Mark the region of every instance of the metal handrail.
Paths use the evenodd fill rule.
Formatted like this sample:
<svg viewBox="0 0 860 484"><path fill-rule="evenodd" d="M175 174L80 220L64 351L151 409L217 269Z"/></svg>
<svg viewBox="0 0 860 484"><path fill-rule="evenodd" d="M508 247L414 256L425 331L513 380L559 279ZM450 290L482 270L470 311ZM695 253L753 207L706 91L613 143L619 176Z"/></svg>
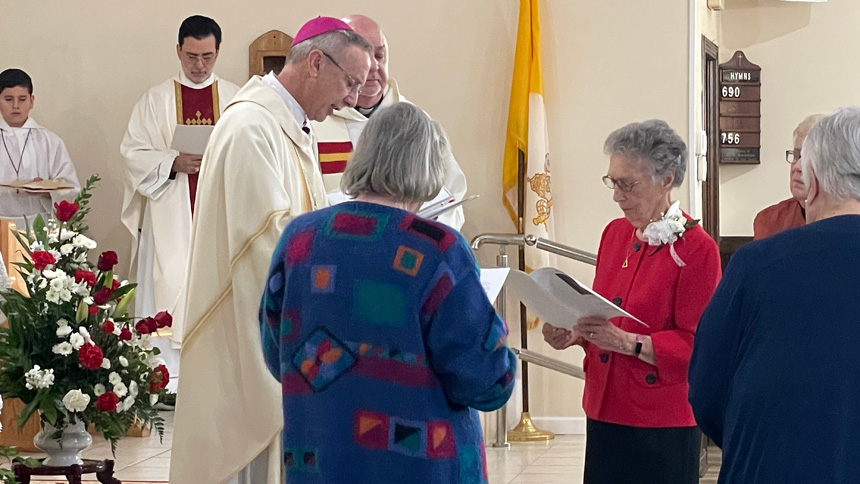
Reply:
<svg viewBox="0 0 860 484"><path fill-rule="evenodd" d="M567 363L526 349L512 348L512 350L521 360L549 369L583 380L585 379L585 374L583 368L578 366Z"/></svg>
<svg viewBox="0 0 860 484"><path fill-rule="evenodd" d="M471 243L471 249L476 250L485 244L493 244L502 247L509 245L524 246L532 246L538 249L592 265L596 265L596 255L592 253L578 249L547 239L528 234L498 234L489 233L476 236Z"/></svg>
<svg viewBox="0 0 860 484"><path fill-rule="evenodd" d="M497 267L507 267L506 247L510 245L521 246L531 246L538 249L592 265L596 265L596 255L588 252L561 244L551 240L524 234L498 234L488 233L476 236L471 243L471 249L478 250L483 244L493 244L499 247L497 262ZM512 348L518 357L525 362L529 362L580 379L584 379L584 370L580 367L524 349ZM502 406L496 413L496 440L492 447L507 447L506 414L506 407ZM505 306L506 292L503 286L496 303L497 311L501 317L505 319Z"/></svg>

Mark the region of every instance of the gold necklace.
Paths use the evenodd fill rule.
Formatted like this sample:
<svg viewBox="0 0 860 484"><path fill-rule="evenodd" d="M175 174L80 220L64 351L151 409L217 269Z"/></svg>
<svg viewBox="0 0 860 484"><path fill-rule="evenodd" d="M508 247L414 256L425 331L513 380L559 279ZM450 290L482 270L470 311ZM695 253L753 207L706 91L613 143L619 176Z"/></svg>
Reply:
<svg viewBox="0 0 860 484"><path fill-rule="evenodd" d="M629 242L625 259L621 267L623 268L627 268L628 266L629 255L630 255L633 242L636 232L637 229L634 226L633 234L632 232L631 237L630 242Z"/></svg>

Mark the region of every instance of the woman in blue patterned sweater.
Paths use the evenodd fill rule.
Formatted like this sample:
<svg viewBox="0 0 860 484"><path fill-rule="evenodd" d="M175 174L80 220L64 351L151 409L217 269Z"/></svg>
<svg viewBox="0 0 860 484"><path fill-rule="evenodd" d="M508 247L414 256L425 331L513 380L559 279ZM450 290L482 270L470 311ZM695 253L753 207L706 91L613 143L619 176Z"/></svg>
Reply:
<svg viewBox="0 0 860 484"><path fill-rule="evenodd" d="M269 370L282 384L284 419L283 441L286 478L290 484L315 483L487 483L484 443L476 410L491 411L503 406L512 392L516 359L506 344L507 330L482 289L476 262L466 242L458 232L414 214L423 203L434 198L444 183L444 161L451 150L445 132L421 110L404 102L379 111L369 122L344 173L342 188L354 200L298 217L285 230L272 261L260 311L263 350Z"/></svg>

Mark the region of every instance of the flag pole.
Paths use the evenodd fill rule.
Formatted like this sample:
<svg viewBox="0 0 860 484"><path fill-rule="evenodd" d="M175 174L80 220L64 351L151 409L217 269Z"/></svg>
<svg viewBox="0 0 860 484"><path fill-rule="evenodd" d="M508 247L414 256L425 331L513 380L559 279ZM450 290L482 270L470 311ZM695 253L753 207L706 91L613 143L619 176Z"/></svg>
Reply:
<svg viewBox="0 0 860 484"><path fill-rule="evenodd" d="M529 411L529 393L528 362L522 360L522 387L523 409L519 423L507 433L507 440L513 442L536 441L554 440L554 433L539 429L532 422ZM517 234L525 235L525 196L526 158L524 150L517 148ZM528 349L528 323L526 306L520 301L520 323L521 349ZM525 271L526 267L524 245L518 245L518 267L520 271Z"/></svg>

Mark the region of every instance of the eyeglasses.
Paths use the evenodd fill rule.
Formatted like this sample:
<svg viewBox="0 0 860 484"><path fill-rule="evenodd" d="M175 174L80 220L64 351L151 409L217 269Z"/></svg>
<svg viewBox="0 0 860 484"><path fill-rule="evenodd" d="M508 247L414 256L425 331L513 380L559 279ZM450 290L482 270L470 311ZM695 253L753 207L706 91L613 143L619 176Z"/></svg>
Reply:
<svg viewBox="0 0 860 484"><path fill-rule="evenodd" d="M200 60L204 64L208 64L213 61L216 57L217 53L211 53L199 54L183 51L183 53L188 61L193 64L197 64Z"/></svg>
<svg viewBox="0 0 860 484"><path fill-rule="evenodd" d="M641 182L641 180L631 182L631 181L623 179L619 179L617 180L608 175L602 177L602 180L607 187L611 189L618 188L623 192L631 192L635 185Z"/></svg>
<svg viewBox="0 0 860 484"><path fill-rule="evenodd" d="M344 69L336 62L334 58L327 53L321 50L322 53L339 69L347 76L348 80L348 86L350 94L361 94L362 84Z"/></svg>
<svg viewBox="0 0 860 484"><path fill-rule="evenodd" d="M786 153L786 161L791 164L801 159L801 149L797 148L799 149L787 150Z"/></svg>

